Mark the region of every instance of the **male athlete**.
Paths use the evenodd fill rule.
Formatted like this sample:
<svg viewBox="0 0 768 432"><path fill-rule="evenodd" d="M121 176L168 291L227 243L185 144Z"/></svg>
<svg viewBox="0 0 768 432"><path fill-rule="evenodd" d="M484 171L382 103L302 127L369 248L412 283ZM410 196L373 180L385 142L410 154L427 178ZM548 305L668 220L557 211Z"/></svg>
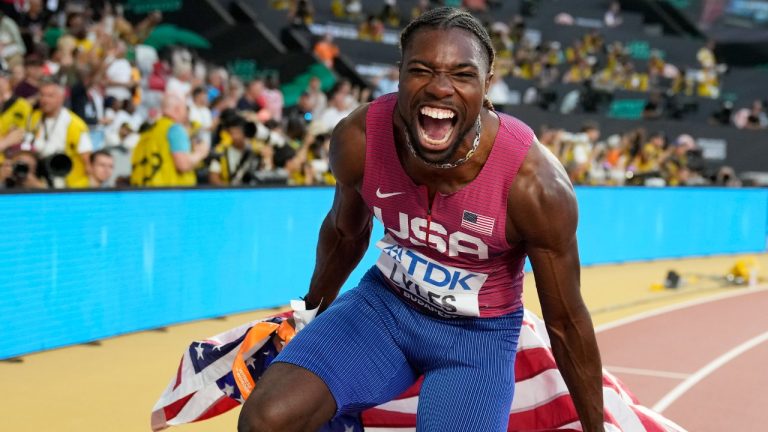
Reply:
<svg viewBox="0 0 768 432"><path fill-rule="evenodd" d="M320 230L316 267L305 302L323 312L288 344L261 379L241 410L239 431L314 431L336 415L357 411L389 401L407 389L421 373L425 376L419 396L417 430L421 432L506 431L514 389L514 360L523 312L521 296L525 255L530 258L555 359L568 386L585 431L603 431L601 364L591 321L579 291L579 260L576 241L577 205L568 177L556 159L538 143L531 129L513 117L494 112L483 102L492 76L494 54L488 34L472 16L458 9L442 8L425 13L402 32L399 93L384 96L352 113L334 129L330 163L338 181L333 205ZM377 246L383 251L376 265L368 271L357 287L334 301L340 288L367 248L374 216L387 228Z"/></svg>

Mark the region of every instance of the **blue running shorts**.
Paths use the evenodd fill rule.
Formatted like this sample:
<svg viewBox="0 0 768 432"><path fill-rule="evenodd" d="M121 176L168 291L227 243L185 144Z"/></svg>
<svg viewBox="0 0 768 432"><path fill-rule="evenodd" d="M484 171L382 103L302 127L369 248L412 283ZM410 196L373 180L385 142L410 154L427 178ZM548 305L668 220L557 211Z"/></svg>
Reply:
<svg viewBox="0 0 768 432"><path fill-rule="evenodd" d="M343 294L323 313L296 335L274 361L295 364L312 372L325 382L336 401L338 415L352 413L390 401L408 388L422 373L425 377L419 397L417 419L417 431L424 432L506 431L514 389L514 360L523 317L523 309L495 318L459 318L445 319L426 315L407 304L392 292L378 269L374 267L366 273L357 287Z"/></svg>

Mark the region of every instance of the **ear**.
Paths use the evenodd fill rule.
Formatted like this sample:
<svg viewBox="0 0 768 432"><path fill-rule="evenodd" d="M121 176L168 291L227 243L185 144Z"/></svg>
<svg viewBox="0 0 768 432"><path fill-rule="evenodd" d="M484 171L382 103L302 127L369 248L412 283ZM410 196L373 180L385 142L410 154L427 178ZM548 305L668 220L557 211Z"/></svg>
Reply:
<svg viewBox="0 0 768 432"><path fill-rule="evenodd" d="M487 95L491 82L492 79L494 75L493 69L491 66L491 70L487 73L487 75L485 79L485 94Z"/></svg>

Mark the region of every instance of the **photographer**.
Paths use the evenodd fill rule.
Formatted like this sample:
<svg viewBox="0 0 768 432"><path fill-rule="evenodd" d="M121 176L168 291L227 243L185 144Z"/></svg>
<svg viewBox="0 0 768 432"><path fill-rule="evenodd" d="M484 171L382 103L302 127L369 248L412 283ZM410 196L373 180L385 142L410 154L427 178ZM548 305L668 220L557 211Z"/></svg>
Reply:
<svg viewBox="0 0 768 432"><path fill-rule="evenodd" d="M2 181L2 187L10 189L46 189L48 184L37 175L38 165L38 160L33 152L25 151L20 151L14 155L11 159L3 162L2 168L0 168L0 178Z"/></svg>
<svg viewBox="0 0 768 432"><path fill-rule="evenodd" d="M27 130L27 139L21 148L25 150L33 150L39 154L42 159L63 154L69 158L71 166L65 179L66 187L89 187L88 174L90 170L90 156L93 148L86 123L73 112L64 107L65 91L61 85L55 82L46 82L40 88L40 95L39 108L33 112ZM62 187L65 185L55 184L54 187Z"/></svg>
<svg viewBox="0 0 768 432"><path fill-rule="evenodd" d="M256 141L246 136L246 131L248 124L246 120L238 115L228 119L223 128L229 136L229 142L220 144L215 150L209 166L209 182L213 185L241 185L252 172L258 169L261 159L257 151Z"/></svg>
<svg viewBox="0 0 768 432"><path fill-rule="evenodd" d="M8 149L17 147L24 139L26 125L32 111L32 107L27 100L21 97L14 96L10 81L10 77L9 72L5 69L0 69L0 161L4 159L3 153Z"/></svg>
<svg viewBox="0 0 768 432"><path fill-rule="evenodd" d="M132 162L131 184L135 186L152 187L194 186L197 182L194 168L208 156L209 148L204 142L192 142L188 133L184 126L187 121L187 106L184 99L174 94L165 94L162 104L162 117L141 132L140 138L133 151Z"/></svg>

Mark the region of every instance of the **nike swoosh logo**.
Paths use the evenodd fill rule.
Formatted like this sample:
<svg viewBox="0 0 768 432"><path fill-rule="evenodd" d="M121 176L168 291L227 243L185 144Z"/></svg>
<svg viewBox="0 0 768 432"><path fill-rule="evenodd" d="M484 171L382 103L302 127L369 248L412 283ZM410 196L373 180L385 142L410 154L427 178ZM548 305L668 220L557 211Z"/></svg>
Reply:
<svg viewBox="0 0 768 432"><path fill-rule="evenodd" d="M376 195L378 198L382 198L383 199L395 196L402 194L404 194L404 192L400 192L384 193L381 192L380 188L377 188Z"/></svg>

